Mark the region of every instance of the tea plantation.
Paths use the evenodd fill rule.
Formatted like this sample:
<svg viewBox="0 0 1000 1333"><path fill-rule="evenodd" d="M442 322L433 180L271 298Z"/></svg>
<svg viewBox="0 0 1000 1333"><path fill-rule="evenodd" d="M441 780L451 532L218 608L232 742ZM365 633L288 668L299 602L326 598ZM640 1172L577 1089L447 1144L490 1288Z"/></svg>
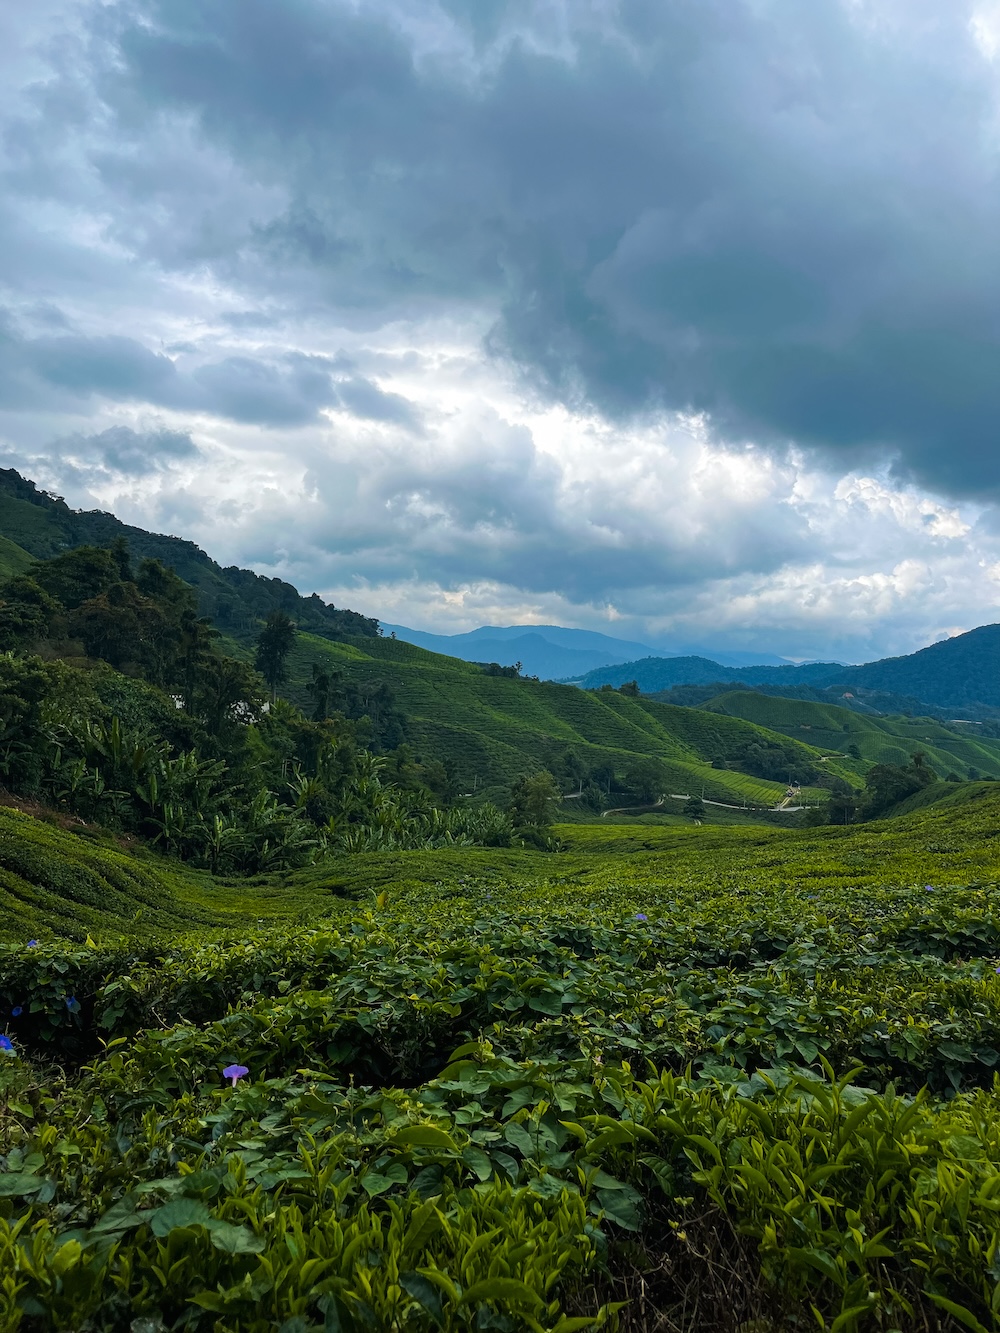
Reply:
<svg viewBox="0 0 1000 1333"><path fill-rule="evenodd" d="M0 1330L163 1330L466 1330L913 1330L1000 1329L1000 791L982 783L953 804L851 829L563 827L563 853L478 849L344 856L270 879L228 883L97 836L0 809Z"/></svg>

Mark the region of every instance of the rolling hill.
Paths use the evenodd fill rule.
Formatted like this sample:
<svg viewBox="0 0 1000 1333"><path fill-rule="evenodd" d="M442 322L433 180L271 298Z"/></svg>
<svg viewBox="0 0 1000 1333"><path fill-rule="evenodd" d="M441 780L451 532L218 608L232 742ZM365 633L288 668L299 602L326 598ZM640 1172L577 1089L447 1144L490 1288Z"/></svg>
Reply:
<svg viewBox="0 0 1000 1333"><path fill-rule="evenodd" d="M473 662L495 662L501 665L512 665L520 660L524 675L537 675L541 678L576 682L590 671L643 657L668 658L689 655L692 650L679 651L620 639L599 632L551 625L484 626L472 631L456 634L437 634L383 622L384 632L435 652ZM711 659L732 667L755 664L788 665L786 660L767 653L730 652L720 651Z"/></svg>
<svg viewBox="0 0 1000 1333"><path fill-rule="evenodd" d="M5 579L13 577L23 572L33 563L34 557L7 537L0 537L0 579Z"/></svg>
<svg viewBox="0 0 1000 1333"><path fill-rule="evenodd" d="M73 511L14 472L0 472L0 569L12 575L42 557L86 543L109 546L124 537L135 556L157 556L197 589L203 611L218 620L227 652L246 658L262 618L276 605L296 618L301 630L290 661L289 698L308 710L312 703L307 687L314 666L330 667L368 697L387 687L386 703L405 718L401 733L423 759L444 761L459 790L501 797L513 780L524 774L548 767L562 782L564 792L585 780L608 784L609 791L645 761L656 761L656 790L697 795L739 806L770 806L781 798L794 773L820 798L820 783L836 777L859 787L871 761L905 763L915 748L923 749L942 776L955 769L964 778L971 770L1000 777L1000 743L960 735L923 719L911 723L863 718L832 706L750 694L745 688L721 695L709 708L681 707L612 690L586 690L553 682L490 674L473 664L401 640L379 636L377 622L302 596L289 585L243 570L221 567L190 541L145 532L122 523L111 514ZM703 658L653 658L611 669L627 682L639 667L660 673L656 682L697 679L745 684L750 676L821 681L829 673L859 670L812 663L804 667L726 667ZM968 660L970 645L957 639L925 651L915 674L947 668L951 653ZM520 637L510 628L466 636L469 646L517 645ZM961 637L970 641L974 657L990 650L996 626ZM886 668L885 680L905 685L900 660L873 666ZM540 627L574 643L577 631Z"/></svg>
<svg viewBox="0 0 1000 1333"><path fill-rule="evenodd" d="M589 672L579 683L585 688L616 687L634 679L644 693L654 693L678 686L726 682L768 686L774 689L808 686L870 692L869 702L877 704L877 696L906 697L928 706L961 714L981 706L989 710L1000 709L1000 624L982 626L907 655L854 666L825 663L772 667L766 666L730 667L698 657L664 659L646 658Z"/></svg>
<svg viewBox="0 0 1000 1333"><path fill-rule="evenodd" d="M487 675L473 664L435 654L400 640L384 638L332 642L302 634L290 659L289 697L307 707L306 685L314 663L323 663L359 686L377 680L389 684L408 719L408 738L419 751L449 763L463 789L498 793L519 775L545 766L558 773L570 753L587 767L608 766L621 775L639 760L653 758L660 762L664 787L673 792L704 794L713 799L767 805L784 795L786 780L770 781L726 768L755 743L790 746L786 753L796 762L859 785L865 766L846 756L830 763L815 746L781 736L741 719L624 696L613 691L589 692L554 683Z"/></svg>
<svg viewBox="0 0 1000 1333"><path fill-rule="evenodd" d="M153 533L128 525L106 511L74 511L60 498L43 492L13 469L0 469L0 531L7 544L0 548L0 577L19 572L33 559L46 559L81 545L111 547L117 539L125 539L134 557L159 559L197 590L200 614L211 617L218 626L237 638L252 636L262 618L274 609L285 609L305 629L335 638L341 635L374 636L378 633L378 621L324 603L318 596L303 597L291 584L232 566L223 568L192 542L177 537ZM1 564L13 561L21 565L5 573Z"/></svg>
<svg viewBox="0 0 1000 1333"><path fill-rule="evenodd" d="M964 779L980 774L1000 778L1000 742L959 733L928 718L877 718L862 715L834 705L807 702L740 690L721 694L700 706L706 711L742 718L797 740L802 740L823 750L844 753L855 746L866 763L906 765L914 751L924 752L930 765L942 778L953 772Z"/></svg>

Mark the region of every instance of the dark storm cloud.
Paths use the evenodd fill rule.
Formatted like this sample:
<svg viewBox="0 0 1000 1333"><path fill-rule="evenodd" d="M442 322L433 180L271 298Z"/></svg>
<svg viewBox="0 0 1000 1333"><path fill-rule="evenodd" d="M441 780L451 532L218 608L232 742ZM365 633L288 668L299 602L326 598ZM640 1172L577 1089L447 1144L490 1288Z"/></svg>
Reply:
<svg viewBox="0 0 1000 1333"><path fill-rule="evenodd" d="M94 336L67 334L26 337L10 319L0 323L0 407L19 408L52 404L53 391L68 403L97 396L116 401L137 401L182 411L203 412L239 422L272 427L295 427L317 422L321 409L339 407L358 417L414 425L416 420L411 404L398 395L387 393L353 371L352 364L344 359L285 352L267 356L234 355L187 366L133 338L119 335ZM174 344L173 352L197 352L195 344Z"/></svg>
<svg viewBox="0 0 1000 1333"><path fill-rule="evenodd" d="M490 345L517 361L542 390L625 415L654 406L709 411L722 432L780 444L791 440L852 458L869 449L895 451L901 472L957 493L1000 493L1000 186L997 179L997 74L974 41L969 0L810 0L624 0L616 4L404 0L355 6L336 0L242 0L151 0L101 8L98 31L106 53L95 84L117 118L122 162L172 118L267 196L225 216L226 247L207 248L205 216L224 207L192 170L156 180L155 205L171 227L130 224L155 202L148 176L115 170L115 151L105 151L100 170L123 204L122 234L146 257L174 264L189 246L253 299L283 298L382 321L408 311L482 300L502 311ZM233 365L210 373L220 398L253 412L264 387ZM156 383L158 363L138 356L121 374Z"/></svg>
<svg viewBox="0 0 1000 1333"><path fill-rule="evenodd" d="M79 471L95 474L99 472L113 473L129 477L139 477L167 469L180 462L194 460L201 452L186 432L164 430L136 431L128 427L116 426L92 435L77 434L56 440L47 451L50 457L68 460Z"/></svg>

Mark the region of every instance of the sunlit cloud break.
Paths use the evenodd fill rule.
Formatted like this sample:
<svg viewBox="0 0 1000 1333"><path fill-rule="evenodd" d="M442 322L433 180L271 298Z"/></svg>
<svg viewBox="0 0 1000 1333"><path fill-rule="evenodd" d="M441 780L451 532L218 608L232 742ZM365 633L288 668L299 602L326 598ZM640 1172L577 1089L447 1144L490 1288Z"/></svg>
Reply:
<svg viewBox="0 0 1000 1333"><path fill-rule="evenodd" d="M853 660L902 651L996 618L999 381L996 6L955 3L709 0L588 4L306 0L232 7L214 0L49 0L4 23L0 216L0 441L9 461L76 504L113 509L128 521L194 538L221 561L247 564L382 618L450 633L484 623L569 623L631 637Z"/></svg>

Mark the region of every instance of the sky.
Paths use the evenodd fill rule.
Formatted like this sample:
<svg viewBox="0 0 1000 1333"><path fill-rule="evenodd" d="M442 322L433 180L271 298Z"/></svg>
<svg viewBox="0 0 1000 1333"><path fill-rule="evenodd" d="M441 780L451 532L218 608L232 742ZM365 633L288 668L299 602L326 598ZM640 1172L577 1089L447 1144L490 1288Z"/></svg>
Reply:
<svg viewBox="0 0 1000 1333"><path fill-rule="evenodd" d="M247 566L388 622L448 633L486 624L559 623L642 640L858 661L902 653L1000 616L1000 3L966 0L439 0L36 0L0 8L0 459L74 504L195 540L222 563Z"/></svg>

